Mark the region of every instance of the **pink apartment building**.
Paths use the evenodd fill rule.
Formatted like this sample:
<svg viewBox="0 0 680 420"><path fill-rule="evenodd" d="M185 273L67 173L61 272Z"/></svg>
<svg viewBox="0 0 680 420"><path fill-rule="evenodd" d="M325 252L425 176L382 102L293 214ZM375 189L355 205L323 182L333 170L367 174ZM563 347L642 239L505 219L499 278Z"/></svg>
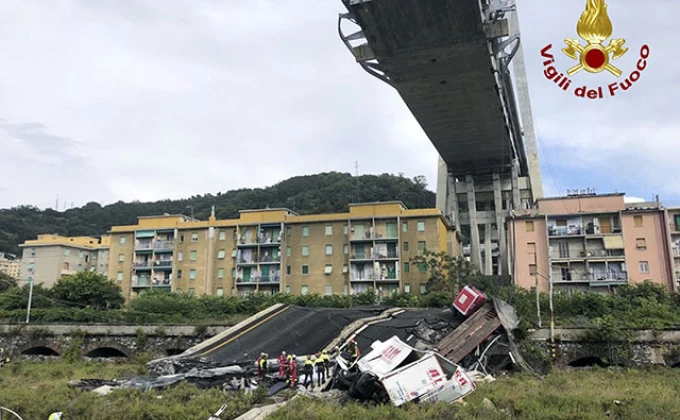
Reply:
<svg viewBox="0 0 680 420"><path fill-rule="evenodd" d="M535 209L519 211L508 219L509 243L514 260L513 275L516 284L525 288L537 287L544 292L548 289L551 279L556 290L573 291L610 291L620 285L643 282L647 280L660 284L675 291L676 278L680 278L680 229L678 229L678 269L674 270L672 252L672 242L668 226L672 225L668 213L658 202L625 204L623 193L598 195L592 194L539 199Z"/></svg>

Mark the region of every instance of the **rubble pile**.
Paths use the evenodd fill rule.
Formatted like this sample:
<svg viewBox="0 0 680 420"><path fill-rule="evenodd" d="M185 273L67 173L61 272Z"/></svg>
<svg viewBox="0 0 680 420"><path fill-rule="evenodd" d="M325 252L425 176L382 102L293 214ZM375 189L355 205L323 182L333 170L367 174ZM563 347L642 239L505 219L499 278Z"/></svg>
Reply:
<svg viewBox="0 0 680 420"><path fill-rule="evenodd" d="M236 337L225 336L223 342L212 340L207 350L194 351L149 362L148 367L152 377L118 381L87 379L70 383L70 387L106 392L113 388L162 389L184 381L203 388L220 387L225 390L250 392L259 386L267 386L270 397L285 389L294 388L297 392L318 398L370 400L381 403L389 402L398 406L407 402L458 401L475 390L477 382L493 380L493 374L509 369L531 370L522 357L512 338L512 331L519 325L515 310L505 302L489 299L475 288L465 287L449 308L421 310L392 309L384 311L378 316L364 308L365 322L355 313L326 331L342 332L324 349L331 354L328 378L317 388L303 388L303 365L307 354L297 354L297 381L279 373L277 361L266 354L268 342L259 341L259 337L267 336L269 328L278 337L287 336L292 348L308 335L314 342L321 341L314 329L323 324L333 312L320 313L320 318L307 317L315 319L312 330L304 330L305 324L295 323L295 330L281 335L281 325L286 318L268 318L255 326L263 326L251 336L247 335L252 328L240 331ZM256 361L250 359L252 354L264 354L266 371L258 372ZM234 355L246 342L250 344L245 358L238 359ZM304 312L279 311L289 317ZM218 354L229 354L228 360L219 360ZM286 348L286 342L277 342L277 348ZM271 319L271 325L263 324Z"/></svg>

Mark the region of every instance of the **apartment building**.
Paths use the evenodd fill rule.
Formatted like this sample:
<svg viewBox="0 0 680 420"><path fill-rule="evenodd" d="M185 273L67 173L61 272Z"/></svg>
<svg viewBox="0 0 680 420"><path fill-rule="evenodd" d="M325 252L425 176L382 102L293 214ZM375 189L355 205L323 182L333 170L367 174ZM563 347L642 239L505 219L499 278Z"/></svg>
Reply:
<svg viewBox="0 0 680 420"><path fill-rule="evenodd" d="M128 299L150 288L163 288L173 291L212 295L285 292L295 294L321 293L326 294L350 294L373 289L384 295L398 291L424 293L427 274L424 266L411 267L411 259L426 249L460 254L458 236L438 209L408 210L400 201L350 205L348 213L300 215L287 209L242 210L238 219L218 220L213 215L206 221L197 221L182 215L169 215L139 218L137 225L112 227L111 236L109 277L118 280Z"/></svg>
<svg viewBox="0 0 680 420"><path fill-rule="evenodd" d="M541 290L547 290L551 281L556 289L571 291L609 291L617 286L649 280L674 290L674 278L671 262L666 212L658 202L626 204L623 193L611 194L579 194L537 200L536 209L519 211L508 220L511 251L514 258L513 276L515 284L527 288L537 287Z"/></svg>
<svg viewBox="0 0 680 420"><path fill-rule="evenodd" d="M0 272L5 274L12 278L16 279L20 279L20 266L21 262L19 259L15 259L13 255L10 254L0 253Z"/></svg>
<svg viewBox="0 0 680 420"><path fill-rule="evenodd" d="M47 234L49 235L39 235L37 239L26 241L22 246L21 279L42 283L47 287L51 287L61 277L85 271L92 271L107 275L109 270L109 236L97 237L68 237Z"/></svg>
<svg viewBox="0 0 680 420"><path fill-rule="evenodd" d="M666 211L666 223L668 234L670 261L673 273L674 285L676 291L680 289L680 208L676 207L674 208L668 208Z"/></svg>

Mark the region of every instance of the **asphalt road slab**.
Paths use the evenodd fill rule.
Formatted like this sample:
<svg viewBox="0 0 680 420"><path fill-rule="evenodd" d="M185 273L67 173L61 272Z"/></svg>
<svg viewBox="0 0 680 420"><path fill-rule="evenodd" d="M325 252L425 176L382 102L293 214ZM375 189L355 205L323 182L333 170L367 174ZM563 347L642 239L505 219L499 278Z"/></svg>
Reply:
<svg viewBox="0 0 680 420"><path fill-rule="evenodd" d="M276 358L282 351L302 357L309 354L314 354L320 351L339 335L343 329L353 322L360 319L375 316L388 309L384 307L363 307L347 309L310 308L294 306L288 306L256 323L224 338L202 351L198 355L223 365L244 363L256 360L262 351L268 353L270 358Z"/></svg>

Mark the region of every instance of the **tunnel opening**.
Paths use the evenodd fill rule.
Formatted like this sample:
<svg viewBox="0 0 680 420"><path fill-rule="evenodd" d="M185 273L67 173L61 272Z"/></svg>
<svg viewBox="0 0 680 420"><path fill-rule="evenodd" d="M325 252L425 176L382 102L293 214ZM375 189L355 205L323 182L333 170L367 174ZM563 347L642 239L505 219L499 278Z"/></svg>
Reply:
<svg viewBox="0 0 680 420"><path fill-rule="evenodd" d="M33 347L23 350L20 354L22 355L33 356L59 356L59 353L53 349L45 346L37 346Z"/></svg>
<svg viewBox="0 0 680 420"><path fill-rule="evenodd" d="M109 347L101 347L92 350L85 354L85 357L96 358L127 358L127 355L121 351L117 349Z"/></svg>
<svg viewBox="0 0 680 420"><path fill-rule="evenodd" d="M584 357L573 361L568 364L569 367L581 368L584 367L592 367L596 366L601 367L609 367L613 366L609 362L604 360L601 358L593 356L588 357Z"/></svg>
<svg viewBox="0 0 680 420"><path fill-rule="evenodd" d="M166 352L167 356L172 356L181 354L185 352L186 350L187 349L177 348L169 348L171 349L166 349Z"/></svg>

